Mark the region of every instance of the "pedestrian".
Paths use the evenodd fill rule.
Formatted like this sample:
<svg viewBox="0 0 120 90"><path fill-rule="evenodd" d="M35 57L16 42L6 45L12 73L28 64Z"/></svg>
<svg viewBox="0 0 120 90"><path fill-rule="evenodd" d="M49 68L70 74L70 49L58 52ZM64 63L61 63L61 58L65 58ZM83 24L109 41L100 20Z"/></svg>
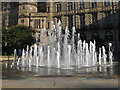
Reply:
<svg viewBox="0 0 120 90"><path fill-rule="evenodd" d="M22 52L19 48L18 54L18 58L20 58L22 56Z"/></svg>

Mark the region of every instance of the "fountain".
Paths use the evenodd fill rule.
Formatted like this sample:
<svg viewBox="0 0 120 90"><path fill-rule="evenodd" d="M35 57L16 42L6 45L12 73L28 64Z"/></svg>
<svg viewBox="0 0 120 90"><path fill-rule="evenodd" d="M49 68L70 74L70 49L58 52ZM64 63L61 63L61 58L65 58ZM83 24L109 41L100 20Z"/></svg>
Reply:
<svg viewBox="0 0 120 90"><path fill-rule="evenodd" d="M30 67L35 67L37 68L42 66L47 67L52 67L62 69L70 69L86 67L90 67L99 65L100 66L113 65L113 54L110 48L113 46L111 45L113 44L109 43L109 55L106 54L106 51L104 46L103 46L99 48L99 52L97 52L96 47L96 43L94 39L94 42L90 41L90 43L88 43L84 40L83 42L80 38L80 34L77 34L77 44L75 44L75 27L72 28L72 37L71 39L69 38L70 34L67 26L65 30L65 35L62 35L62 33L61 22L59 21L56 27L52 21L52 30L50 31L48 31L48 36L46 40L45 36L46 38L46 32L47 32L45 28L42 29L41 32L40 36L39 36L36 31L35 39L36 37L36 42L34 45L34 50L32 46L27 46L27 49L23 49L21 58L15 61L11 64L11 68L13 67L16 62L18 67L27 67L32 68ZM42 37L41 42L42 43L38 43L38 38ZM16 55L16 49L14 52L14 55ZM109 61L107 63L107 56ZM6 62L6 68L8 64ZM33 52L33 56L32 54Z"/></svg>

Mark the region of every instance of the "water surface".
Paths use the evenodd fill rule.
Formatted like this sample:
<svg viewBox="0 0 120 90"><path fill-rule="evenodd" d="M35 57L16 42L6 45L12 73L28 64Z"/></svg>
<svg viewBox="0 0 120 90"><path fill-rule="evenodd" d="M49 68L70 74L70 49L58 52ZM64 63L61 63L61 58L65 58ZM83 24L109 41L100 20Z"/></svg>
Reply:
<svg viewBox="0 0 120 90"><path fill-rule="evenodd" d="M82 68L66 69L58 69L53 67L47 68L49 67L43 67L45 66L37 68L35 67L30 68L26 67L15 67L11 68L8 64L8 66L6 69L5 64L3 61L2 70L2 79L4 80L8 79L6 80L12 79L19 80L26 79L34 77L38 78L45 77L49 78L50 77L83 77L88 79L95 78L100 78L113 79L117 79L119 74L118 71L120 69L120 65L119 67L118 63L115 62L113 66L102 66L86 67Z"/></svg>

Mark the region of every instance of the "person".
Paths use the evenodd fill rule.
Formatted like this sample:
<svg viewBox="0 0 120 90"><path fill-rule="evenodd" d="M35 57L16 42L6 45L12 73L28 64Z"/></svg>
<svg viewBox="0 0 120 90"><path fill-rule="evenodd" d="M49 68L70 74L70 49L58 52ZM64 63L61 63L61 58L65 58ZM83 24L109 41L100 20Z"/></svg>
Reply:
<svg viewBox="0 0 120 90"><path fill-rule="evenodd" d="M18 58L20 58L22 56L22 52L19 48L18 54Z"/></svg>

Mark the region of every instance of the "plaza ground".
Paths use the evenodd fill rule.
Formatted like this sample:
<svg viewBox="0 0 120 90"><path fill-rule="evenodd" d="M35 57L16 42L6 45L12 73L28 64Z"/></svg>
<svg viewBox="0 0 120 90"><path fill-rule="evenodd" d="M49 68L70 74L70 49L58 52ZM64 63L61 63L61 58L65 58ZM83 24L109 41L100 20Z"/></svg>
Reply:
<svg viewBox="0 0 120 90"><path fill-rule="evenodd" d="M118 79L102 79L98 78L98 79L91 78L91 79L76 77L43 77L35 78L37 77L33 77L31 78L20 80L3 80L2 83L2 87L5 88L118 88Z"/></svg>

